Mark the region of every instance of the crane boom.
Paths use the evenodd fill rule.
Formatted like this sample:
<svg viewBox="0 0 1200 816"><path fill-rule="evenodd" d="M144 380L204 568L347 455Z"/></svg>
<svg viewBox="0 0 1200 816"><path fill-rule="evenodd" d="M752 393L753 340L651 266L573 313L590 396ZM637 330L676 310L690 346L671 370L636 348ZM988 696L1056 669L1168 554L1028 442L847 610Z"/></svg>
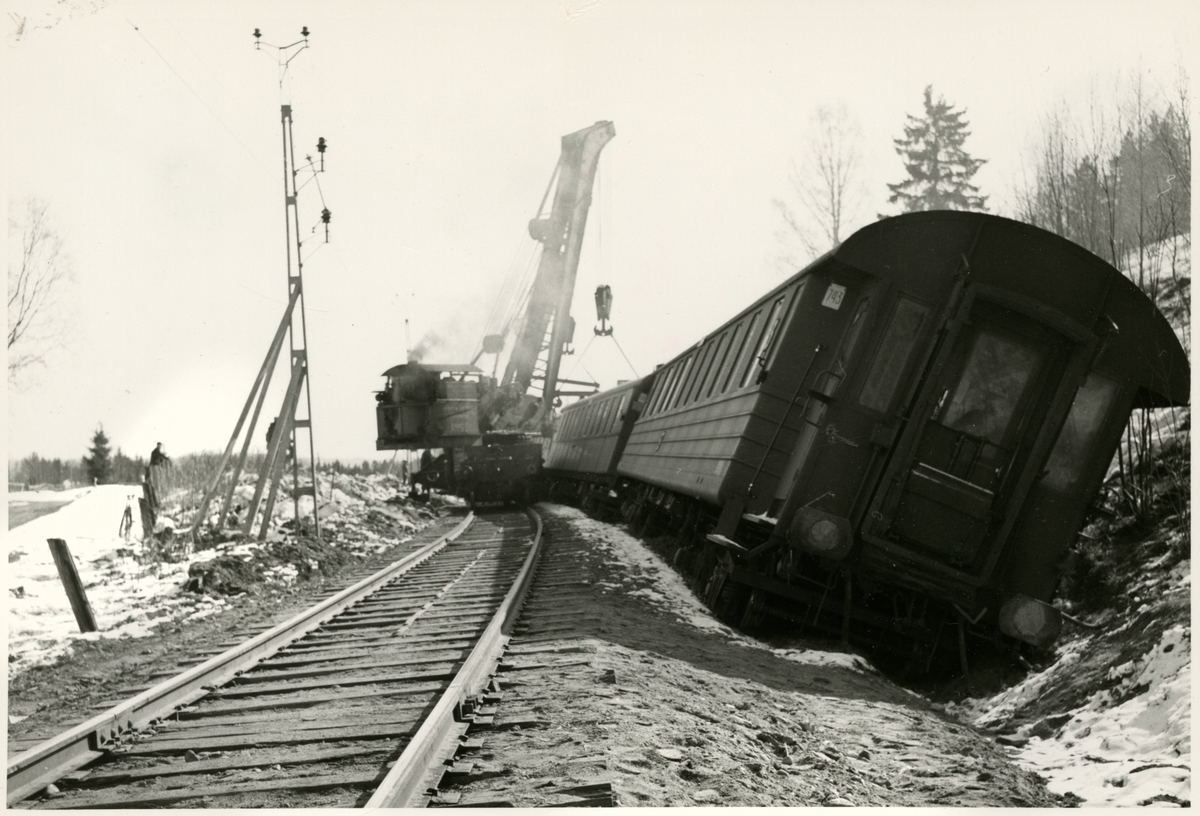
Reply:
<svg viewBox="0 0 1200 816"><path fill-rule="evenodd" d="M574 332L570 311L583 236L600 150L616 135L612 122L604 121L563 137L561 155L538 213L529 223L530 235L544 245L521 325L499 385L473 364L423 364L413 359L387 370L384 390L376 392L377 450L442 450L436 459L423 455L421 470L413 476L413 483L455 492L473 502L500 499L527 501L534 495L541 466L543 442L533 438L539 433L546 435L558 387L559 361ZM547 352L541 399L528 394L543 350ZM482 352L499 354L503 347L503 335L485 337ZM554 194L549 214L541 215L552 187Z"/></svg>
<svg viewBox="0 0 1200 816"><path fill-rule="evenodd" d="M536 365L548 331L552 326L540 415L548 418L556 394L561 353L571 339L570 309L584 232L600 150L616 135L611 121L601 121L592 126L562 137L562 152L555 171L557 178L552 207L548 216L534 218L529 224L530 235L544 245L522 326L513 347L500 387L511 393L526 394L534 377Z"/></svg>

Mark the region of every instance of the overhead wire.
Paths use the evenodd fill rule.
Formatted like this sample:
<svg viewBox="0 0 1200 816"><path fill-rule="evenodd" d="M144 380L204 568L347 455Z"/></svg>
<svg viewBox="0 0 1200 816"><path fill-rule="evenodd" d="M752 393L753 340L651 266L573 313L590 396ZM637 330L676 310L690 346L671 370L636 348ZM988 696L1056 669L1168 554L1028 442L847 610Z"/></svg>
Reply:
<svg viewBox="0 0 1200 816"><path fill-rule="evenodd" d="M261 161L237 135L174 67L146 36L136 24L126 18L130 25L166 66L192 94L203 107L208 111L235 140L264 170L269 170Z"/></svg>

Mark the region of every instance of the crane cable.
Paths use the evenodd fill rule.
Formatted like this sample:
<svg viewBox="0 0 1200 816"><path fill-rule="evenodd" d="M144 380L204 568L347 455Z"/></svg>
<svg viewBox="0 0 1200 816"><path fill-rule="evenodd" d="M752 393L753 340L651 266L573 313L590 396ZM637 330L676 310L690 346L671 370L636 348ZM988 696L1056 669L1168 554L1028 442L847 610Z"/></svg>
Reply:
<svg viewBox="0 0 1200 816"><path fill-rule="evenodd" d="M516 257L519 253L523 242L519 246L502 289L503 294L494 305L485 325L484 337L490 334L506 335L514 322L524 312L533 284L531 273L535 252L531 254L520 274L513 274L516 267ZM535 214L535 219L540 218L560 173L562 156L555 166L545 191ZM482 337L479 344L479 353L482 353Z"/></svg>

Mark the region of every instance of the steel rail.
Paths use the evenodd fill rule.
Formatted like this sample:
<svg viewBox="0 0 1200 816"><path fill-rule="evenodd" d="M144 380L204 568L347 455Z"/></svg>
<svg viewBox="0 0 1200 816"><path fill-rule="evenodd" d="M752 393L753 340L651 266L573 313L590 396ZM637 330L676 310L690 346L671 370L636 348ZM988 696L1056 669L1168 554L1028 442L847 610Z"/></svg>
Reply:
<svg viewBox="0 0 1200 816"><path fill-rule="evenodd" d="M531 509L526 511L535 524L534 540L521 570L502 603L476 645L437 704L400 755L395 764L365 805L366 808L422 807L425 803L418 800L426 793L420 787L432 769L433 764L448 753L447 749L457 723L457 715L464 703L478 696L495 670L529 589L540 552L543 525L541 517Z"/></svg>
<svg viewBox="0 0 1200 816"><path fill-rule="evenodd" d="M419 565L456 539L471 526L475 518L472 512L451 531L434 541L296 616L209 660L157 685L61 734L32 747L9 761L7 768L7 804L11 806L72 771L101 756L121 734L143 727L168 715L180 706L194 702L272 653L307 633L386 583Z"/></svg>

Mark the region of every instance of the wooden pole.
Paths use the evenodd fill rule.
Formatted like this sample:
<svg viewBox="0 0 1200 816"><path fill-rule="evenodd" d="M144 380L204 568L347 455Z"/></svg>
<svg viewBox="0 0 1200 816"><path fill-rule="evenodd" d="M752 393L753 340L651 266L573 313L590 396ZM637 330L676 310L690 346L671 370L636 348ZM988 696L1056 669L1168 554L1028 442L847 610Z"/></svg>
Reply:
<svg viewBox="0 0 1200 816"><path fill-rule="evenodd" d="M99 631L93 612L87 599L83 585L66 542L61 539L48 539L49 546L81 632L86 633Z"/></svg>

